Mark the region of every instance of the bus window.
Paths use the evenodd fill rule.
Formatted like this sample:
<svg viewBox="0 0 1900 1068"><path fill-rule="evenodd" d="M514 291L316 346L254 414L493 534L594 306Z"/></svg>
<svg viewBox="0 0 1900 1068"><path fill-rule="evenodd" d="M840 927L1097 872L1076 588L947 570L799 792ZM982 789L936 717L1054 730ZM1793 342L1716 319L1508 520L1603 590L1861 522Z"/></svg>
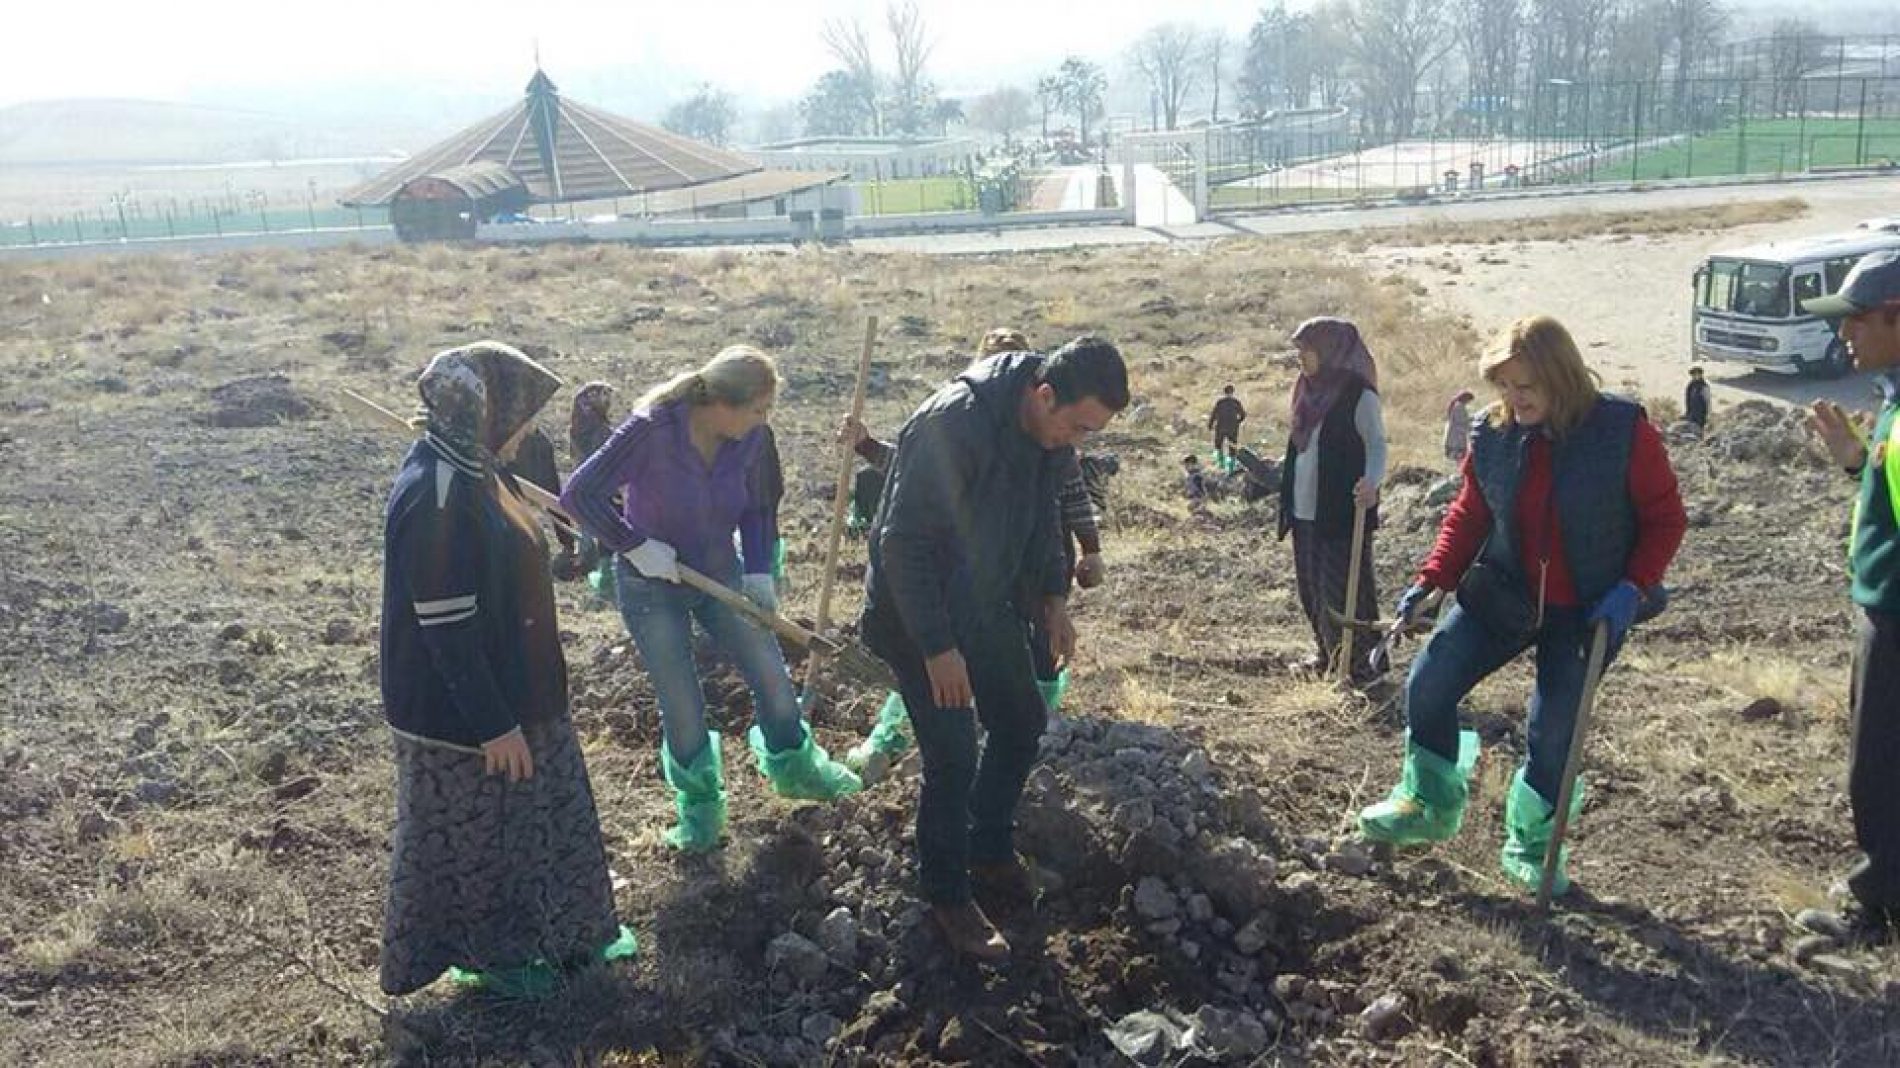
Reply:
<svg viewBox="0 0 1900 1068"><path fill-rule="evenodd" d="M1825 265L1825 293L1831 295L1838 292L1842 283L1861 257L1855 256L1846 256L1827 261Z"/></svg>
<svg viewBox="0 0 1900 1068"><path fill-rule="evenodd" d="M1805 301L1817 299L1823 295L1821 273L1810 271L1796 275L1793 285L1795 308L1799 309Z"/></svg>
<svg viewBox="0 0 1900 1068"><path fill-rule="evenodd" d="M1712 260L1699 275L1698 296L1701 306L1726 312L1732 307L1737 278L1741 265L1734 261Z"/></svg>

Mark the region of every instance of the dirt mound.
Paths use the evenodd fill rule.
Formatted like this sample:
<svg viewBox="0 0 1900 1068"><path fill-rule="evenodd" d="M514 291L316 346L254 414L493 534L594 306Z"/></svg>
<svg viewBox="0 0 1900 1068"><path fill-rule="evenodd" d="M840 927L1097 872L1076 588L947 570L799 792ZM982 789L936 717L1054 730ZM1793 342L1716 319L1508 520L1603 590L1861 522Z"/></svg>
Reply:
<svg viewBox="0 0 1900 1068"><path fill-rule="evenodd" d="M286 375L266 374L237 379L212 388L208 394L212 408L197 418L201 424L221 428L250 428L276 426L285 423L305 421L313 417L317 410L313 403L300 394Z"/></svg>

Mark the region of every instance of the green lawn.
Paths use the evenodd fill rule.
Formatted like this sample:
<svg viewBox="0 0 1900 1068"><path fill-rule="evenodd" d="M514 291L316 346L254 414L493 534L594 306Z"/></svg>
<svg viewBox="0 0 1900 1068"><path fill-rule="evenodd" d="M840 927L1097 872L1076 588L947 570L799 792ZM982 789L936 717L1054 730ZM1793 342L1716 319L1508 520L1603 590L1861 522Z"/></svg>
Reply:
<svg viewBox="0 0 1900 1068"><path fill-rule="evenodd" d="M1211 210L1257 207L1268 207L1317 202L1390 199L1398 190L1386 188L1346 188L1340 189L1291 185L1278 188L1234 185L1213 186L1209 193Z"/></svg>
<svg viewBox="0 0 1900 1068"><path fill-rule="evenodd" d="M273 232L319 228L376 228L388 225L384 209L355 210L333 207L221 211L215 217L207 211L170 215L148 211L141 215L127 214L123 227L117 211L109 207L89 213L43 216L0 222L0 247L52 243L88 242L217 235L228 233L269 231Z"/></svg>
<svg viewBox="0 0 1900 1068"><path fill-rule="evenodd" d="M859 212L866 215L907 214L973 210L976 206L974 197L967 182L960 176L938 176L918 179L904 179L853 183L859 198Z"/></svg>
<svg viewBox="0 0 1900 1068"><path fill-rule="evenodd" d="M1900 119L1868 119L1864 124L1852 119L1788 119L1754 120L1640 153L1635 160L1599 166L1598 176L1629 177L1638 180L1739 174L1792 173L1823 167L1850 166L1900 158Z"/></svg>

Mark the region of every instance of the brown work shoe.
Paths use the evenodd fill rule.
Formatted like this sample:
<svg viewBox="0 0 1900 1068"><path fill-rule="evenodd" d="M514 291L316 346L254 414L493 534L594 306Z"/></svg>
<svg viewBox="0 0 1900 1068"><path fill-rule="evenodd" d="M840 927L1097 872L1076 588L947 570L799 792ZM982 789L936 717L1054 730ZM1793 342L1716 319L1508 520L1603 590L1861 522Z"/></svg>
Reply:
<svg viewBox="0 0 1900 1068"><path fill-rule="evenodd" d="M1008 860L992 863L971 865L970 872L973 894L978 901L997 912L1010 912L1033 906L1036 896L1036 886L1032 871L1018 855Z"/></svg>
<svg viewBox="0 0 1900 1068"><path fill-rule="evenodd" d="M954 905L932 905L930 914L953 952L987 962L1000 962L1008 957L1011 947L973 900Z"/></svg>

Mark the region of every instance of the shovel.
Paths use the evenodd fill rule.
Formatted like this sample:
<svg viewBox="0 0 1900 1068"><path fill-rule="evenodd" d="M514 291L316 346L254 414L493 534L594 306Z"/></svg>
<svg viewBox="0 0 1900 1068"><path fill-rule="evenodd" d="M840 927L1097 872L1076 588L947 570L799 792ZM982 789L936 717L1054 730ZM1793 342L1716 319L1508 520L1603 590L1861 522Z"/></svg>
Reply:
<svg viewBox="0 0 1900 1068"><path fill-rule="evenodd" d="M710 596L726 606L806 650L830 658L841 675L868 687L890 689L895 687L895 680L887 665L860 645L815 633L759 607L742 594L680 563L677 569L682 583ZM576 532L579 526L560 506L557 498L540 487L518 479L516 484L527 502L545 512L554 521ZM412 429L400 415L353 391L344 390L340 393L357 409L391 428L408 432Z"/></svg>
<svg viewBox="0 0 1900 1068"><path fill-rule="evenodd" d="M829 629L831 600L836 577L845 517L852 484L853 450L850 444L841 444L838 473L814 627L817 632L823 633ZM870 362L876 339L877 318L871 315L867 319L850 412L853 421L861 420L865 403ZM820 664L815 656L806 665L805 684L799 699L801 708L808 708L815 696L814 683Z"/></svg>
<svg viewBox="0 0 1900 1068"><path fill-rule="evenodd" d="M1356 607L1368 511L1366 507L1355 502L1354 523L1350 549L1351 553L1345 595L1345 611L1350 612ZM1337 651L1336 675L1341 682L1350 682L1356 629L1348 625L1342 629L1341 638Z"/></svg>
<svg viewBox="0 0 1900 1068"><path fill-rule="evenodd" d="M1551 835L1547 845L1537 896L1539 910L1548 911L1578 775L1580 770L1584 745L1598 687L1607 659L1609 631L1607 622L1599 622L1592 629L1592 639L1586 674L1552 822Z"/></svg>

